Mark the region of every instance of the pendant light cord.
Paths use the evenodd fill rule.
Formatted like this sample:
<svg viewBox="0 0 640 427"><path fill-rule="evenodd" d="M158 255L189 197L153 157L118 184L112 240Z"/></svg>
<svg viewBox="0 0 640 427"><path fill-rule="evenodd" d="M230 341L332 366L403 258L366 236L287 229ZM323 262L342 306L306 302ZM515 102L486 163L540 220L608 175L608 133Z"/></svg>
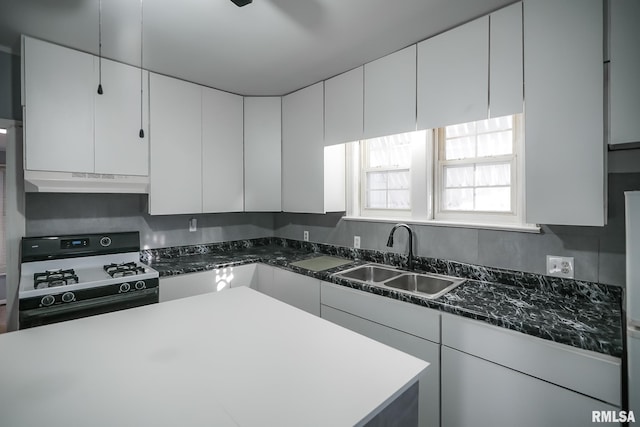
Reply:
<svg viewBox="0 0 640 427"><path fill-rule="evenodd" d="M143 98L143 38L144 40L143 33L143 0L140 0L140 5L141 21L140 19L141 27L141 33L140 31L141 36L140 41L141 39L140 48L141 46L140 59L141 57L140 64L140 126L139 137L144 139L143 118L143 107L144 103Z"/></svg>
<svg viewBox="0 0 640 427"><path fill-rule="evenodd" d="M101 29L102 25L101 15L102 9L101 4L101 0L98 0L98 6L99 4L98 12L99 24L98 22L99 34L99 82L97 90L97 94L101 95L103 94L103 90L101 82L101 76L102 78L101 71L102 49L102 44Z"/></svg>

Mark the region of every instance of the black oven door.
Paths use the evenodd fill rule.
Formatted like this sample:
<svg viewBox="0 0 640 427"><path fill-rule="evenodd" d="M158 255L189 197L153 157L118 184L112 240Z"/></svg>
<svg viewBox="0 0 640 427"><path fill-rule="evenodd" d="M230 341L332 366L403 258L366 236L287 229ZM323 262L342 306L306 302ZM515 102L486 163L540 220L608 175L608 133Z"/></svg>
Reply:
<svg viewBox="0 0 640 427"><path fill-rule="evenodd" d="M159 302L158 291L158 287L138 291L100 297L71 303L19 311L19 328L23 329L70 320L116 311L147 305Z"/></svg>

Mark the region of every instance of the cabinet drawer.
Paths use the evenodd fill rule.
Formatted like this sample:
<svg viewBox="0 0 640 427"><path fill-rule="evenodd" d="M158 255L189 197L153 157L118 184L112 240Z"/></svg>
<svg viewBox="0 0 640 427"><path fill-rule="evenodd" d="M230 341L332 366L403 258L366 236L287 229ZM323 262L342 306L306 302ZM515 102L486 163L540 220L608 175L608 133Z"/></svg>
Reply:
<svg viewBox="0 0 640 427"><path fill-rule="evenodd" d="M618 406L621 404L620 388L621 368L620 359L613 357L552 342L513 331L448 314L442 314L442 344L447 346L533 376Z"/></svg>
<svg viewBox="0 0 640 427"><path fill-rule="evenodd" d="M387 326L434 342L440 342L440 312L423 307L388 298L326 282L322 282L321 293L321 303L326 305Z"/></svg>

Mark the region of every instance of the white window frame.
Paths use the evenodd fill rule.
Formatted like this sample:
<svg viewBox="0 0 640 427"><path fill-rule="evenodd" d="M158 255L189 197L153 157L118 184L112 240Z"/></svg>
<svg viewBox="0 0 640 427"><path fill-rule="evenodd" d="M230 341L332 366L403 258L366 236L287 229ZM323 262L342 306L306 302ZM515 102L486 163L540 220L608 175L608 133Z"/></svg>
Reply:
<svg viewBox="0 0 640 427"><path fill-rule="evenodd" d="M524 186L523 137L523 115L517 113L513 118L513 154L457 160L444 160L444 128L434 129L437 156L435 165L434 220L476 223L519 224L524 225ZM511 166L511 210L498 212L473 210L467 211L447 211L440 208L444 191L443 184L444 166L501 163L510 162Z"/></svg>

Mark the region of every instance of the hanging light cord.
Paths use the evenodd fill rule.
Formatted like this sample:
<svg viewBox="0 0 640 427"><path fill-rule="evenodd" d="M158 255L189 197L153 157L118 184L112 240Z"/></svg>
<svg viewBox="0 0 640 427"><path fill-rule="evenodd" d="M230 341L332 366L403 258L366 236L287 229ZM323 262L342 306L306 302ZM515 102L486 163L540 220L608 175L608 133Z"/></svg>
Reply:
<svg viewBox="0 0 640 427"><path fill-rule="evenodd" d="M140 4L141 20L140 19L141 27L141 42L140 47L141 45L140 76L140 126L139 137L144 139L143 118L143 104L144 106L143 97L143 0L140 0Z"/></svg>
<svg viewBox="0 0 640 427"><path fill-rule="evenodd" d="M99 26L98 24L99 32L99 82L97 90L97 93L101 95L103 94L103 90L101 82L101 72L102 48L101 27L101 13L102 9L101 4L101 0L98 1L99 5L98 13L99 21Z"/></svg>

